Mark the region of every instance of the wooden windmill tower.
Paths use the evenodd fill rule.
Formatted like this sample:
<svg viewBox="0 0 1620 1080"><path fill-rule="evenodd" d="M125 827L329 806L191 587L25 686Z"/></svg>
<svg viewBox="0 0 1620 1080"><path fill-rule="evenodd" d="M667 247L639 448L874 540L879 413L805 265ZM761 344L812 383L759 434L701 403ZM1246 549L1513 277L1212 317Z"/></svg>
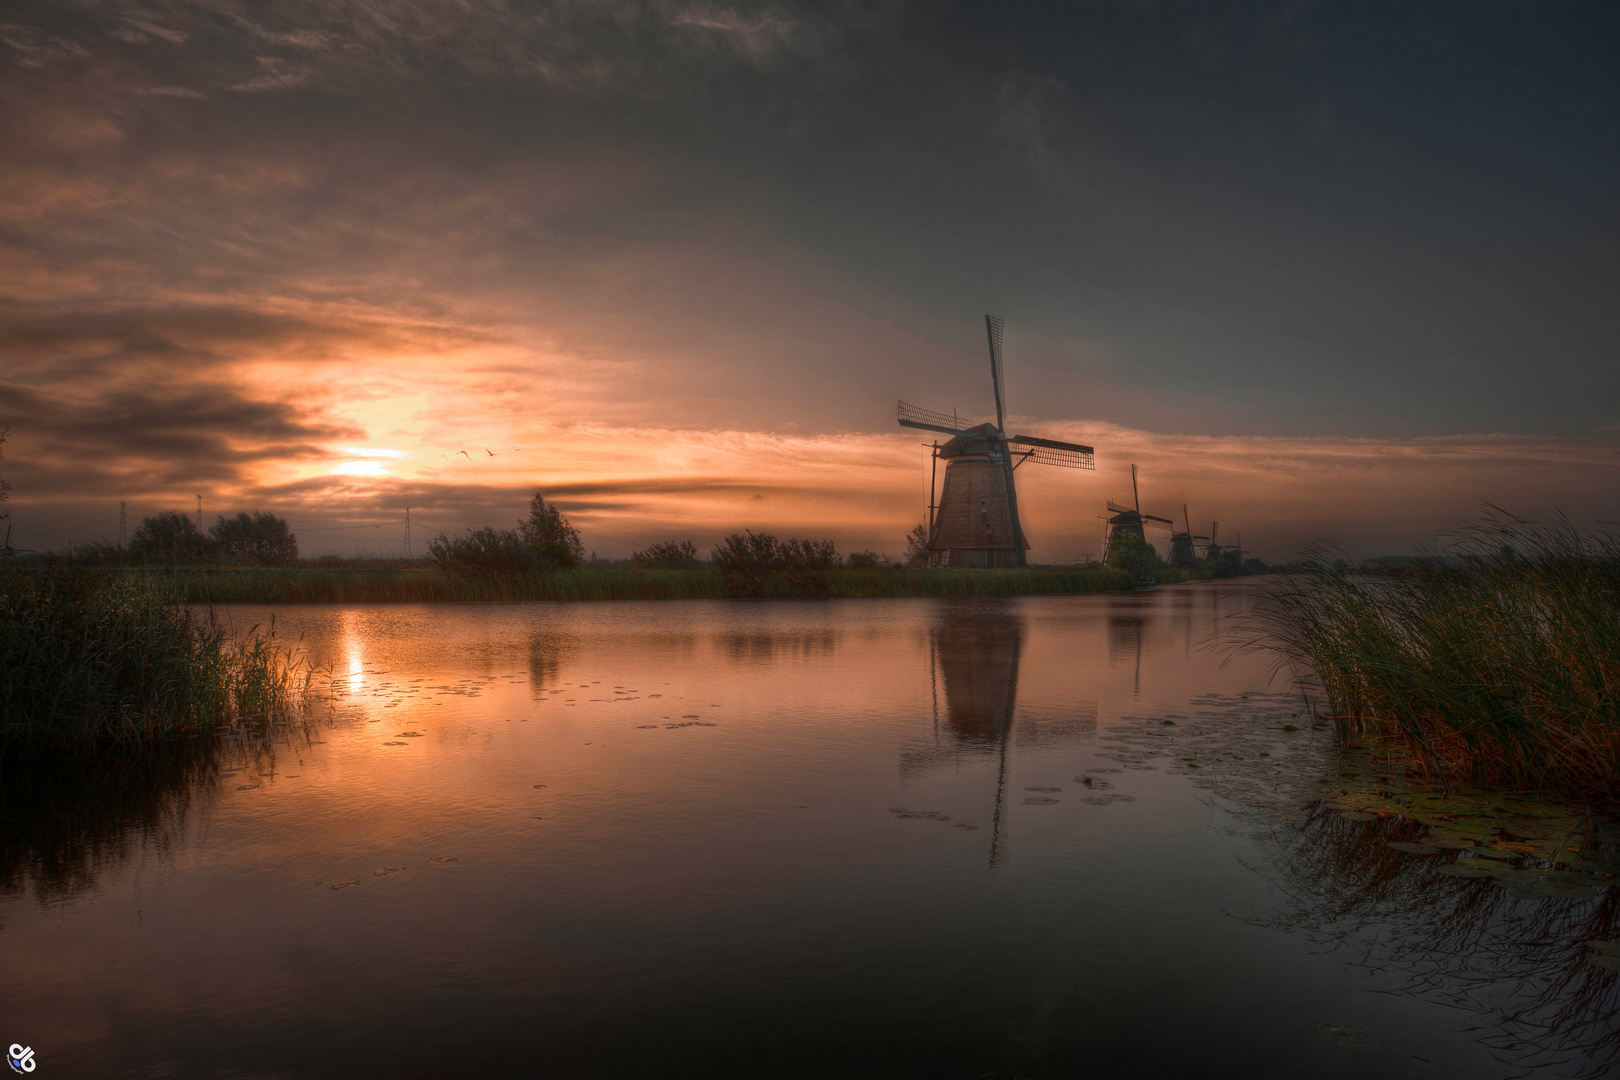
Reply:
<svg viewBox="0 0 1620 1080"><path fill-rule="evenodd" d="M1088 446L1004 433L1005 404L1002 355L1003 319L986 315L997 421L964 428L957 417L898 403L898 422L904 426L939 432L953 436L937 452L946 462L945 480L927 545L930 565L981 567L1024 566L1029 545L1019 521L1013 471L1025 461L1070 468L1094 469L1094 450Z"/></svg>

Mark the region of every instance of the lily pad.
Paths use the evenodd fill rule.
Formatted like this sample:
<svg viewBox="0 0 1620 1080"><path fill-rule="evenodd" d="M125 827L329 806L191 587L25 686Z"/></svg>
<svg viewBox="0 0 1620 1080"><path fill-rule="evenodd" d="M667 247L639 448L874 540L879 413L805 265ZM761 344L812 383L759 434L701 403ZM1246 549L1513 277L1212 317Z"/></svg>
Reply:
<svg viewBox="0 0 1620 1080"><path fill-rule="evenodd" d="M428 858L430 863L440 864L458 861L458 857L448 856L437 856Z"/></svg>
<svg viewBox="0 0 1620 1080"><path fill-rule="evenodd" d="M1062 789L1057 787L1035 786L1028 786L1023 789L1029 792L1052 793L1061 793Z"/></svg>
<svg viewBox="0 0 1620 1080"><path fill-rule="evenodd" d="M1579 884L1559 881L1543 880L1536 883L1533 887L1538 895L1550 897L1569 898L1589 898L1598 895L1598 890L1589 885Z"/></svg>
<svg viewBox="0 0 1620 1080"><path fill-rule="evenodd" d="M1344 1049L1361 1052L1379 1049L1380 1044L1376 1038L1369 1033L1349 1026L1330 1023L1324 1023L1318 1026L1318 1032L1327 1040Z"/></svg>
<svg viewBox="0 0 1620 1080"><path fill-rule="evenodd" d="M339 882L332 885L330 889L339 890L350 888L359 884L359 880L349 880L347 881Z"/></svg>
<svg viewBox="0 0 1620 1080"><path fill-rule="evenodd" d="M1423 843L1399 841L1386 842L1386 846L1392 849L1413 854L1428 855L1437 855L1441 853L1441 848Z"/></svg>
<svg viewBox="0 0 1620 1080"><path fill-rule="evenodd" d="M1023 805L1029 806L1050 805L1056 804L1061 800L1047 796L1032 796L1022 800Z"/></svg>
<svg viewBox="0 0 1620 1080"><path fill-rule="evenodd" d="M1437 872L1445 875L1463 878L1484 878L1494 876L1491 868L1480 864L1474 860L1456 862L1439 867Z"/></svg>
<svg viewBox="0 0 1620 1080"><path fill-rule="evenodd" d="M389 876L404 871L407 867L399 866L387 866L373 871L374 876Z"/></svg>

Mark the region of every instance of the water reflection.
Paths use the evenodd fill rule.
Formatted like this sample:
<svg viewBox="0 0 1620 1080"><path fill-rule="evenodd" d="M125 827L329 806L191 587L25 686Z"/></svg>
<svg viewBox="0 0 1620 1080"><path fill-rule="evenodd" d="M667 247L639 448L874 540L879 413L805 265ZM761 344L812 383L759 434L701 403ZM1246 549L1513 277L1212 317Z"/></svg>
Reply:
<svg viewBox="0 0 1620 1080"><path fill-rule="evenodd" d="M1274 849L1268 872L1284 888L1291 905L1265 924L1350 953L1371 976L1383 976L1388 992L1444 1001L1475 1016L1479 1038L1503 1064L1536 1072L1555 1068L1567 1076L1607 1076L1620 1062L1620 975L1590 964L1586 942L1620 938L1620 903L1611 887L1593 899L1521 899L1490 881L1442 876L1443 861L1399 852L1387 844L1418 839L1423 826L1395 817L1362 823L1317 806L1301 824L1267 826L1263 834Z"/></svg>

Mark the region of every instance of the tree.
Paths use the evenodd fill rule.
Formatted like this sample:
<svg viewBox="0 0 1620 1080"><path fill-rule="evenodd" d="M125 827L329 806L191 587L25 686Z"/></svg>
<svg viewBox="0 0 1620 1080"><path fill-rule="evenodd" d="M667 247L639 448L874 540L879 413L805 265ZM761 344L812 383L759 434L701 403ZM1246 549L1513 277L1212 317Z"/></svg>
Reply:
<svg viewBox="0 0 1620 1080"><path fill-rule="evenodd" d="M584 558L584 548L578 532L555 505L547 505L541 493L536 492L531 499L528 516L518 523L518 531L524 541L543 552L559 565L567 567L576 566Z"/></svg>
<svg viewBox="0 0 1620 1080"><path fill-rule="evenodd" d="M928 543L928 533L924 524L919 523L906 537L905 563L912 566L926 566L929 558Z"/></svg>
<svg viewBox="0 0 1620 1080"><path fill-rule="evenodd" d="M162 562L201 562L212 553L213 544L190 517L173 511L166 511L143 520L130 538L129 549L133 556L147 561Z"/></svg>
<svg viewBox="0 0 1620 1080"><path fill-rule="evenodd" d="M220 517L209 535L224 560L263 566L281 566L293 563L298 558L298 547L295 535L291 532L287 521L266 512L255 512L252 516L240 512L233 518Z"/></svg>
<svg viewBox="0 0 1620 1080"><path fill-rule="evenodd" d="M887 563L886 557L870 550L852 553L846 558L846 565L853 569L874 569Z"/></svg>
<svg viewBox="0 0 1620 1080"><path fill-rule="evenodd" d="M1126 571L1137 581L1154 581L1156 570L1163 564L1156 550L1144 539L1131 529L1116 528L1110 536L1106 561L1109 566Z"/></svg>

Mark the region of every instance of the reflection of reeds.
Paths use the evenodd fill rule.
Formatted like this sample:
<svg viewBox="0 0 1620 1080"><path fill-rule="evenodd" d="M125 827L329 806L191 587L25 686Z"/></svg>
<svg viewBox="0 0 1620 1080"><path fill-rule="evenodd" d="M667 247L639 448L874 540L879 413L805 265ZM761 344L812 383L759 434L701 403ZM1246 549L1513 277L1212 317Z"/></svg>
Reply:
<svg viewBox="0 0 1620 1080"><path fill-rule="evenodd" d="M235 641L210 619L199 620L168 587L147 578L119 579L94 570L51 568L37 574L16 570L0 573L0 755L95 751L110 746L147 745L212 731L225 723L284 712L296 702L305 687L271 635L253 633Z"/></svg>
<svg viewBox="0 0 1620 1080"><path fill-rule="evenodd" d="M1487 880L1464 880L1439 874L1442 859L1404 854L1386 847L1389 840L1412 839L1418 825L1395 818L1359 823L1319 809L1300 826L1277 826L1270 835L1278 851L1274 871L1292 907L1266 924L1307 934L1319 942L1357 952L1368 971L1403 977L1396 991L1466 1009L1488 1025L1479 1038L1499 1059L1527 1069L1562 1067L1561 1076L1605 1076L1620 1060L1620 1027L1613 1018L1620 1001L1620 976L1586 962L1584 942L1616 937L1620 906L1612 887L1597 898L1520 900Z"/></svg>
<svg viewBox="0 0 1620 1080"><path fill-rule="evenodd" d="M41 903L66 898L93 887L102 872L119 864L135 850L166 850L174 841L199 800L206 802L215 790L215 773L237 769L251 783L261 783L256 774L274 770L279 751L308 740L301 717L289 716L278 720L245 722L225 736L176 740L129 753L116 748L64 758L36 757L7 767L0 790L0 896L17 894L29 888Z"/></svg>
<svg viewBox="0 0 1620 1080"><path fill-rule="evenodd" d="M733 594L721 572L711 568L588 567L540 574L474 578L427 569L312 569L180 570L164 576L186 600L198 603L465 602L632 600L723 598ZM959 571L843 568L826 572L808 587L789 573L764 575L753 594L769 598L809 596L858 597L959 595L1004 596L1115 591L1130 587L1125 574L1104 568L1035 567L1022 569Z"/></svg>
<svg viewBox="0 0 1620 1080"><path fill-rule="evenodd" d="M1483 784L1542 791L1577 799L1612 797L1620 787L1620 542L1611 537L1583 538L1562 518L1538 523L1495 512L1467 531L1442 555L1428 555L1374 577L1320 558L1303 574L1284 578L1271 587L1262 625L1267 641L1299 671L1321 682L1331 714L1351 733L1370 732L1402 739L1422 768Z"/></svg>

